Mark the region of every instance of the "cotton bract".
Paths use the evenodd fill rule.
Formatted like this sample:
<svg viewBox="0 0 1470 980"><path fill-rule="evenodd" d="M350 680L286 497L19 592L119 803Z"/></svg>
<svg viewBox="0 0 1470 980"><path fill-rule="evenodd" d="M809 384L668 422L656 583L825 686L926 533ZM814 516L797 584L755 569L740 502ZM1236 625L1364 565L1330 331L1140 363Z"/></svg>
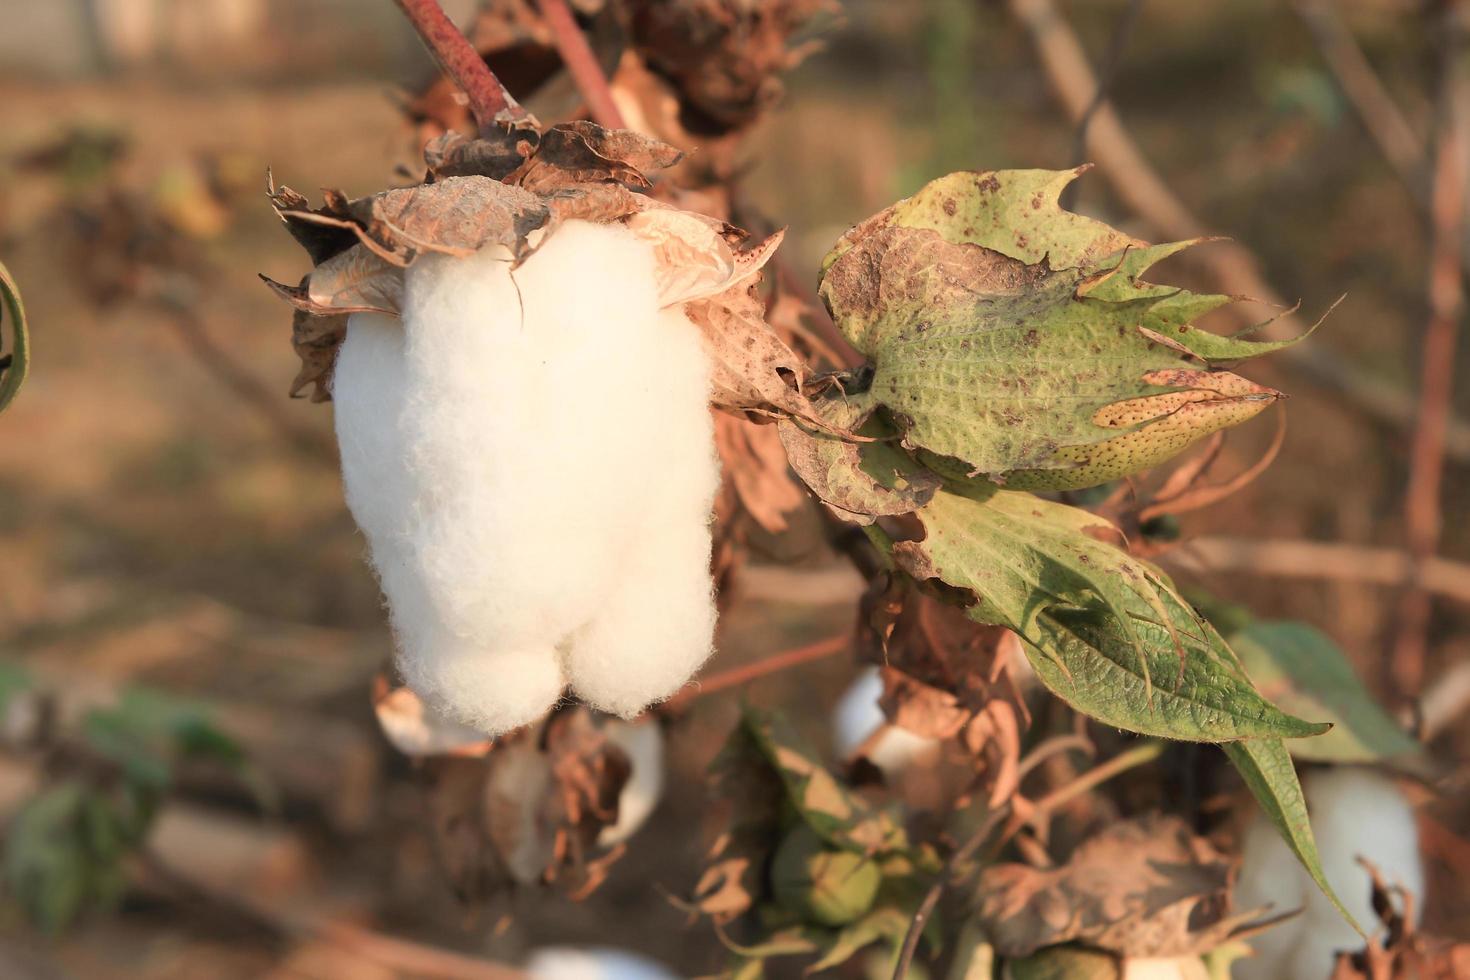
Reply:
<svg viewBox="0 0 1470 980"><path fill-rule="evenodd" d="M711 584L709 516L719 477L708 407L710 365L698 334L678 307L661 308L652 248L624 228L573 221L561 225L516 269L508 252L490 246L469 257L426 255L406 269L401 319L366 312L352 315L335 368L333 393L347 503L364 534L392 616L403 677L435 710L493 735L538 719L568 687L592 706L627 717L676 691L709 654L715 617Z"/></svg>

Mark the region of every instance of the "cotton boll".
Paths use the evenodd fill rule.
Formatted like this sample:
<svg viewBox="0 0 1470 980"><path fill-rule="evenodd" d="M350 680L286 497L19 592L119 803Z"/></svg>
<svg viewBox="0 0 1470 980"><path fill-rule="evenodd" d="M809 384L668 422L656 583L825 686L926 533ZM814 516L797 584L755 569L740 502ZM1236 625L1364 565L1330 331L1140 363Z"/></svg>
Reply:
<svg viewBox="0 0 1470 980"><path fill-rule="evenodd" d="M1360 855L1376 865L1387 883L1400 885L1422 901L1424 882L1413 809L1393 780L1358 766L1333 766L1306 773L1302 783L1324 873L1339 898L1361 926L1371 930L1378 922L1370 902L1371 878L1356 860ZM1243 910L1272 901L1279 912L1304 905L1302 915L1249 940L1258 955L1236 962L1232 975L1238 980L1290 977L1299 980L1324 980L1330 975L1338 951L1361 949L1362 941L1310 879L1264 816L1258 814L1248 831L1243 846L1244 862L1235 893L1235 905Z"/></svg>
<svg viewBox="0 0 1470 980"><path fill-rule="evenodd" d="M392 615L405 679L433 708L456 720L495 735L536 719L557 700L567 680L592 704L628 716L677 689L709 654L714 618L709 571L709 514L719 477L707 407L709 366L697 332L681 313L658 310L652 249L621 228L568 221L516 271L503 249L488 248L470 257L424 256L406 271L402 322L354 314L335 372L338 426L349 506L365 533Z"/></svg>
<svg viewBox="0 0 1470 980"><path fill-rule="evenodd" d="M866 746L866 757L890 780L917 761L933 755L938 747L938 742L889 723L879 704L883 691L881 673L877 667L864 667L840 699L833 713L832 724L834 750L840 759L849 759Z"/></svg>
<svg viewBox="0 0 1470 980"><path fill-rule="evenodd" d="M1335 766L1307 773L1302 782L1325 876L1347 909L1366 930L1379 924L1371 903L1371 877L1356 859L1361 856L1377 867L1387 885L1400 885L1415 897L1415 921L1424 895L1424 875L1413 808L1393 779L1359 766ZM1337 951L1361 949L1363 942L1320 891L1314 888L1307 891L1303 941L1295 956L1296 968L1304 978L1329 975Z"/></svg>
<svg viewBox="0 0 1470 980"><path fill-rule="evenodd" d="M665 778L664 734L655 721L633 723L611 720L603 726L602 731L609 741L624 751L631 763L631 773L619 795L617 821L600 832L597 843L603 847L613 847L629 839L646 823L662 797Z"/></svg>
<svg viewBox="0 0 1470 980"><path fill-rule="evenodd" d="M677 980L676 975L658 963L640 955L621 950L605 948L544 947L533 952L527 963L526 972L536 980Z"/></svg>
<svg viewBox="0 0 1470 980"><path fill-rule="evenodd" d="M1264 814L1257 812L1246 830L1242 843L1242 864L1233 890L1232 903L1238 913L1269 906L1274 915L1302 908L1306 901L1306 889L1317 887L1302 872L1298 860ZM1232 973L1233 980L1277 980L1288 975L1288 964L1293 952L1301 942L1306 918L1303 912L1247 940L1254 954L1233 962Z"/></svg>

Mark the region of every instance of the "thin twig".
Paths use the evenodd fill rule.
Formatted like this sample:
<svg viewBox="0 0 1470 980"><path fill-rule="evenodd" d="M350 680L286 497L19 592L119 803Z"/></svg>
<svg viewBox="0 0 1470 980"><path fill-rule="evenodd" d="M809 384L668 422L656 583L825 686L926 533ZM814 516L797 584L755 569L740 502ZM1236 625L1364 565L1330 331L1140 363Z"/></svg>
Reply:
<svg viewBox="0 0 1470 980"><path fill-rule="evenodd" d="M1252 540L1222 537L1207 537L1192 540L1158 556L1157 560L1188 571L1230 571L1270 577L1359 582L1389 587L1403 587L1413 579L1426 591L1458 602L1470 604L1470 565L1436 557L1420 562L1415 576L1415 564L1407 552L1397 549L1303 540Z"/></svg>
<svg viewBox="0 0 1470 980"><path fill-rule="evenodd" d="M788 650L757 661L714 674L701 680L693 682L660 706L664 709L680 707L693 700L727 689L740 686L753 680L797 666L839 654L851 648L852 637L850 632L845 632L806 645Z"/></svg>
<svg viewBox="0 0 1470 980"><path fill-rule="evenodd" d="M1070 801L1109 780L1129 770L1156 760L1166 750L1167 744L1160 740L1149 740L1101 763L1035 802L1026 822L1034 825L1038 820L1051 814Z"/></svg>
<svg viewBox="0 0 1470 980"><path fill-rule="evenodd" d="M1093 117L1099 108L1106 103L1122 62L1122 57L1136 25L1143 6L1143 0L1130 0L1129 4L1117 22L1105 53L1093 97L1077 121L1071 160L1073 167L1086 163L1087 133ZM1072 184L1065 189L1061 202L1064 207L1070 208L1076 185Z"/></svg>
<svg viewBox="0 0 1470 980"><path fill-rule="evenodd" d="M330 438L299 424L284 410L285 400L242 366L210 336L202 319L190 308L165 303L167 319L196 361L217 381L248 405L292 445L298 447L304 455L330 464L335 460L336 448Z"/></svg>
<svg viewBox="0 0 1470 980"><path fill-rule="evenodd" d="M146 871L191 906L220 908L282 939L297 941L314 939L325 942L396 972L437 980L525 980L527 974L512 967L390 936L342 920L291 913L278 903L256 901L248 895L220 889L193 878L162 860L156 853L145 849L139 856Z"/></svg>
<svg viewBox="0 0 1470 980"><path fill-rule="evenodd" d="M1019 763L1017 769L1017 781L1021 780L1041 764L1058 754L1069 751L1079 751L1085 753L1090 759L1096 755L1096 746L1085 734L1068 733L1053 736L1037 744Z"/></svg>
<svg viewBox="0 0 1470 980"><path fill-rule="evenodd" d="M1311 35L1325 62L1369 136L1418 204L1423 205L1426 164L1424 145L1385 87L1361 49L1338 15L1335 4L1329 0L1295 0L1293 7Z"/></svg>
<svg viewBox="0 0 1470 980"><path fill-rule="evenodd" d="M992 810L981 824L972 834L950 857L939 875L924 895L908 927L894 969L893 980L904 980L911 965L924 929L946 888L956 878L959 868L983 845L1000 821L1009 814L1010 808L1008 804Z"/></svg>
<svg viewBox="0 0 1470 980"><path fill-rule="evenodd" d="M451 81L465 93L471 111L481 131L505 124L536 126L536 121L509 93L465 36L444 12L437 0L394 0L413 25L438 65Z"/></svg>
<svg viewBox="0 0 1470 980"><path fill-rule="evenodd" d="M609 129L624 129L626 125L621 113L612 96L606 75L565 0L538 0L542 15L552 32L558 53L586 104L593 121Z"/></svg>
<svg viewBox="0 0 1470 980"><path fill-rule="evenodd" d="M1446 433L1454 388L1454 360L1464 303L1464 291L1460 268L1465 209L1467 113L1470 109L1470 80L1461 64L1465 37L1456 4L1447 4L1436 30L1441 42L1440 114L1431 197L1431 244L1428 293L1430 314L1423 341L1418 422L1411 441L1408 482L1404 502L1406 544L1416 570L1436 553L1443 522L1441 504ZM1422 683L1432 602L1429 591L1413 581L1402 597L1399 608L1399 629L1390 666L1400 695L1413 697Z"/></svg>
<svg viewBox="0 0 1470 980"><path fill-rule="evenodd" d="M1109 101L1096 109L1087 131L1087 149L1120 199L1164 239L1183 240L1205 236L1206 228L1183 204L1142 154ZM1097 81L1076 34L1052 0L1009 0L1010 11L1028 32L1052 89L1074 123L1083 117L1097 89ZM1277 354L1320 386L1341 394L1363 412L1407 430L1414 424L1415 402L1411 394L1360 369L1320 345L1303 344L1288 348ZM1283 310L1292 307L1263 278L1254 255L1237 244L1219 241L1206 248L1187 251L1183 258L1203 266L1222 293L1249 297ZM1448 423L1446 450L1458 463L1470 462L1470 423L1457 418ZM1279 317L1273 329L1283 333L1300 333L1304 326L1293 316ZM1229 309L1243 324L1252 325L1254 316L1244 304L1236 304Z"/></svg>

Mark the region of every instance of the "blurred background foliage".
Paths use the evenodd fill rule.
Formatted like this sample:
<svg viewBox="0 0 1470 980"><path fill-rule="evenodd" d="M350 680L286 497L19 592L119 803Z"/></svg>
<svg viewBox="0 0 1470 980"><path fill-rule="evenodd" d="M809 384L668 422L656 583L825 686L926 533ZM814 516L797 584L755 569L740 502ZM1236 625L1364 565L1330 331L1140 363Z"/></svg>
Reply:
<svg viewBox="0 0 1470 980"><path fill-rule="evenodd" d="M284 399L294 368L285 313L254 273L292 282L305 270L262 196L265 170L305 191L324 183L358 195L384 186L414 148L396 101L430 72L427 58L388 0L0 0L0 255L22 286L33 326L31 380L0 426L0 658L60 706L59 730L112 767L58 780L39 775L32 745L0 759L0 807L27 848L3 868L10 889L51 925L82 915L63 941L44 945L14 908L0 915L0 974L44 976L48 961L85 977L375 976L341 944L329 947L192 899L144 867L123 891L115 858L132 841L228 890L302 914L373 923L425 942L508 960L547 940L631 944L691 976L720 967L720 948L662 896L683 893L700 860L703 772L738 713L733 698L700 701L671 741L672 794L605 887L585 903L522 894L505 906L466 914L437 875L418 777L379 737L365 692L391 647L379 598L339 492L327 408ZM1412 393L1426 309L1427 234L1412 199L1354 118L1291 4L1274 0L1144 4L1116 65L1111 94L1139 146L1210 230L1252 248L1276 289L1314 317L1345 291L1348 296L1315 339L1375 380ZM812 282L819 259L846 227L953 168L1066 167L1083 161L1024 32L1002 4L963 0L849 0L745 146L741 200L789 229L787 263ZM1184 532L1401 546L1407 436L1276 359L1251 368L1252 378L1292 393L1285 446L1273 467L1244 493L1182 520ZM848 627L859 582L843 575L811 521L766 550L811 575L764 589L758 574L731 616L719 663L738 663ZM1215 571L1196 580L1271 619L1302 619L1330 633L1363 676L1383 685L1396 596L1351 579L1284 580ZM1407 0L1344 0L1339 10L1419 135L1428 134L1433 88L1425 17ZM1470 841L1445 829L1466 826L1465 797L1436 811L1429 931L1470 933ZM758 683L754 700L788 707L816 742L849 668L827 661ZM1431 627L1430 679L1470 656L1470 613L1442 602ZM1065 3L1095 65L1104 61L1126 1ZM1444 555L1470 560L1465 459L1446 470ZM1082 179L1073 207L1150 238L1098 175ZM1244 468L1273 438L1264 420L1230 436L1226 455ZM1470 758L1470 725L1444 733L1452 758ZM208 706L202 715L139 699L171 698ZM1197 287L1189 267L1163 275ZM85 914L100 901L122 914Z"/></svg>

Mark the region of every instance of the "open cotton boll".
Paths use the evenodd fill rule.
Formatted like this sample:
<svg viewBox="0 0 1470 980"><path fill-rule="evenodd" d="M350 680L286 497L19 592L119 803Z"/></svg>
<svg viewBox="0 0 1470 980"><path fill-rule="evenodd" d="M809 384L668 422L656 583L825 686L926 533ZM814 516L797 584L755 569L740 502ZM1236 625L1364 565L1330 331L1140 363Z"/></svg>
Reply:
<svg viewBox="0 0 1470 980"><path fill-rule="evenodd" d="M1424 894L1424 875L1413 808L1394 780L1367 768L1356 766L1335 766L1309 772L1302 782L1325 876L1346 907L1363 928L1371 930L1379 923L1371 903L1371 877L1356 859L1360 856L1373 863L1387 884L1401 886L1416 898L1412 925L1416 925ZM1329 976L1337 951L1362 949L1363 942L1318 889L1307 889L1302 941L1292 961L1300 977Z"/></svg>
<svg viewBox="0 0 1470 980"><path fill-rule="evenodd" d="M933 755L938 749L938 742L889 723L879 703L883 693L883 684L880 669L869 665L861 670L839 700L833 712L832 725L834 749L839 759L849 759L866 746L866 757L891 781L902 771L919 760Z"/></svg>
<svg viewBox="0 0 1470 980"><path fill-rule="evenodd" d="M634 723L612 720L602 727L603 734L627 755L631 764L631 772L619 795L617 821L600 832L597 842L601 847L613 847L628 840L646 823L662 797L665 779L664 734L656 721L648 720Z"/></svg>
<svg viewBox="0 0 1470 980"><path fill-rule="evenodd" d="M527 962L526 972L536 980L677 980L677 975L654 961L638 954L612 948L596 948L546 947L534 951Z"/></svg>
<svg viewBox="0 0 1470 980"><path fill-rule="evenodd" d="M1232 904L1237 913L1270 906L1274 915L1305 907L1307 888L1317 887L1303 872L1296 857L1264 814L1257 812L1246 829L1242 842L1242 862L1232 895ZM1247 939L1253 955L1235 961L1231 969L1234 980L1277 980L1286 976L1290 957L1301 941L1306 916L1304 912Z"/></svg>
<svg viewBox="0 0 1470 980"><path fill-rule="evenodd" d="M1210 980L1209 972L1199 957L1194 956L1167 958L1133 958L1125 959L1122 964L1122 980Z"/></svg>
<svg viewBox="0 0 1470 980"><path fill-rule="evenodd" d="M709 572L709 516L719 476L707 403L710 366L697 332L680 313L659 311L652 249L623 228L573 221L560 226L518 270L503 249L489 247L469 257L425 256L407 269L401 322L354 314L335 369L334 393L348 504L366 534L398 638L401 670L409 685L446 716L495 735L535 720L557 700L568 680L591 704L627 716L676 690L709 654L715 614Z"/></svg>
<svg viewBox="0 0 1470 980"><path fill-rule="evenodd" d="M1333 766L1308 772L1301 781L1325 877L1350 913L1369 930L1379 921L1371 906L1371 878L1357 860L1360 855L1378 867L1387 883L1400 885L1416 897L1415 919L1424 894L1424 878L1413 808L1393 780L1361 766ZM1245 910L1271 901L1279 912L1302 906L1303 914L1248 941L1258 955L1236 962L1232 975L1238 980L1290 977L1302 980L1324 980L1330 975L1338 951L1360 949L1363 942L1311 880L1263 815L1257 815L1244 838L1242 870L1235 889L1235 907Z"/></svg>

